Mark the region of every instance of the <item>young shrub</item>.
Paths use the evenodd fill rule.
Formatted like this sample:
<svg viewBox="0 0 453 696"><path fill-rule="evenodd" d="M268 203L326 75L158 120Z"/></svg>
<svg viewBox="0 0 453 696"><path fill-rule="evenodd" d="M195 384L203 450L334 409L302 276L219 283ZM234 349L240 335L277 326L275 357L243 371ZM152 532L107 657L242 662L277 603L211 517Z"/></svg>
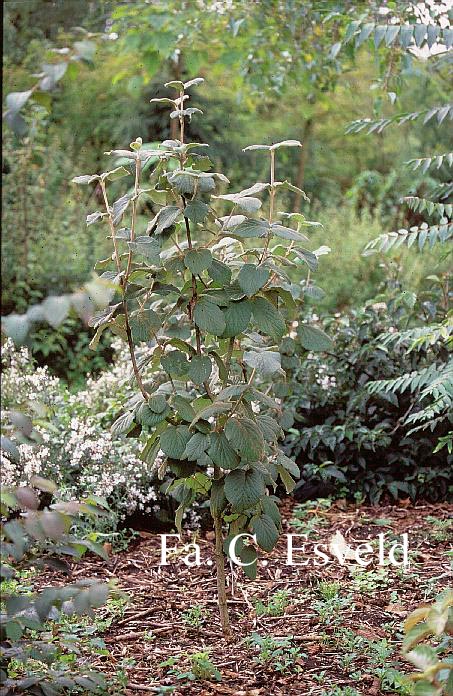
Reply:
<svg viewBox="0 0 453 696"><path fill-rule="evenodd" d="M279 536L280 514L268 487L275 490L279 476L288 490L292 490L299 468L280 451L280 405L257 387L257 376L270 378L282 372L278 346L297 313L302 287L290 281L288 270L298 270L305 262L312 271L317 265L317 257L299 245L307 239L299 229L310 224L303 215L278 212L279 193L297 188L276 178L276 160L281 147L302 147L298 141L289 140L271 145L252 145L245 149L260 152L269 159L270 179L236 193L221 193L228 181L223 174L211 171L212 164L204 152L205 144L185 142L185 122L201 111L188 106L187 90L202 83L201 77L185 83L174 81L165 86L176 89L175 99L152 100L170 105L170 117L179 123L179 139L164 140L158 148L148 150L138 137L127 150L114 150L108 154L120 159L115 168L99 175L77 176L73 181L80 184L98 184L106 207L88 216L89 224L98 219L107 224L113 247L112 258L97 265L106 269L101 277L118 296L93 322L98 337L108 327L127 341L138 393L112 427L115 434L147 434L147 441L142 458L153 463L159 453L165 459L159 466L160 476L169 471L176 477L169 490L179 489L183 497L175 518L179 531L184 510L198 497L209 497L214 529L218 598L224 635L229 633L225 578L223 525L227 527L226 543L235 535L252 532L263 551L271 551ZM133 187L111 203L106 188L111 180L133 175ZM236 549L250 576L256 574L256 550L239 542ZM144 228L138 214L144 201L156 204L157 212ZM268 197L268 215L260 217L263 193ZM143 377L145 367L154 371L148 382ZM150 180L142 184L145 170ZM315 341L319 330L312 327Z"/></svg>

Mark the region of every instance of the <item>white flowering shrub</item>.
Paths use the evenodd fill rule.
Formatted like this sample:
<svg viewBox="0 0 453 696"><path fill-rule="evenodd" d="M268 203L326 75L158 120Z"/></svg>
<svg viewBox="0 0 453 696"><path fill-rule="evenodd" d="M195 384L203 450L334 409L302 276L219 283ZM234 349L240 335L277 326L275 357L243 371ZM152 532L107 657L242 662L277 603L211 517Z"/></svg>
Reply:
<svg viewBox="0 0 453 696"><path fill-rule="evenodd" d="M47 368L36 368L27 348L16 348L9 338L5 344L3 354L3 384L2 407L7 416L8 410L20 408L38 415L34 426L41 442L24 442L18 445L19 458L12 456L10 452L2 450L2 479L5 486L27 485L33 475L55 480L65 498L96 496L107 499L115 517L121 521L135 512L154 513L159 512L158 487L162 482L155 482L154 472L159 460L152 466L138 458L139 444L135 439L116 437L105 427L118 412L118 403L127 396L129 375L124 353L119 350L111 371L103 372L99 378L89 378L85 390L72 394L60 380L50 375Z"/></svg>

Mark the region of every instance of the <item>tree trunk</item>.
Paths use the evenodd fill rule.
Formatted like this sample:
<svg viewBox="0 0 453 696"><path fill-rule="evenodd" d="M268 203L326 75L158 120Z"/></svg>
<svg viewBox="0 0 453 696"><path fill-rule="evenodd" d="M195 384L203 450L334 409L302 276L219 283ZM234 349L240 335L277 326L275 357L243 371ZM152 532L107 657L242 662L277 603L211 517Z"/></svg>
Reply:
<svg viewBox="0 0 453 696"><path fill-rule="evenodd" d="M302 147L300 150L299 162L295 185L299 188L303 189L305 177L305 172L308 153L308 143L314 127L314 122L313 118L308 118L305 122L302 138ZM302 200L302 194L295 192L293 207L293 212L299 212Z"/></svg>
<svg viewBox="0 0 453 696"><path fill-rule="evenodd" d="M224 637L229 638L231 634L230 629L226 590L226 581L223 545L222 520L220 515L213 516L214 521L215 541L216 573L217 581L218 604L222 629Z"/></svg>

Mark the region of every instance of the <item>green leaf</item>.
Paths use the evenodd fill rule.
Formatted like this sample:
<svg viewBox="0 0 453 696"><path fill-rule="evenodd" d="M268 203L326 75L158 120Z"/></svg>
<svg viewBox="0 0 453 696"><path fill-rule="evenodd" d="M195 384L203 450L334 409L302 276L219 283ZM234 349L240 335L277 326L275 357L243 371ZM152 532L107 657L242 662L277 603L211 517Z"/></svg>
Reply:
<svg viewBox="0 0 453 696"><path fill-rule="evenodd" d="M150 405L145 403L141 404L137 410L136 414L136 418L141 425L149 427L154 427L165 420L165 418L171 413L171 409L165 401L165 406L163 410L157 412L152 409Z"/></svg>
<svg viewBox="0 0 453 696"><path fill-rule="evenodd" d="M202 271L207 269L211 266L212 260L212 254L208 249L203 248L199 249L192 249L186 252L184 259L185 266L190 270L193 275L199 275Z"/></svg>
<svg viewBox="0 0 453 696"><path fill-rule="evenodd" d="M227 505L227 501L224 490L224 480L214 480L212 483L210 498L210 510L212 515L216 516L221 514Z"/></svg>
<svg viewBox="0 0 453 696"><path fill-rule="evenodd" d="M319 264L318 259L316 255L310 251L302 248L294 248L290 251L293 253L300 259L306 263L310 270L315 271L317 270Z"/></svg>
<svg viewBox="0 0 453 696"><path fill-rule="evenodd" d="M294 490L296 483L288 472L282 465L277 466L277 470L288 494Z"/></svg>
<svg viewBox="0 0 453 696"><path fill-rule="evenodd" d="M19 92L15 92L9 93L6 97L6 103L7 109L12 112L16 112L20 110L26 103L32 94L33 93L32 89L27 91Z"/></svg>
<svg viewBox="0 0 453 696"><path fill-rule="evenodd" d="M182 212L178 206L166 206L159 211L152 221L150 221L147 227L147 233L159 235L166 229L172 226Z"/></svg>
<svg viewBox="0 0 453 696"><path fill-rule="evenodd" d="M280 512L276 503L273 497L265 495L261 501L261 505L264 513L269 516L273 521L278 530L281 524L281 517Z"/></svg>
<svg viewBox="0 0 453 696"><path fill-rule="evenodd" d="M258 544L264 551L271 552L278 540L279 532L272 518L268 514L263 514L258 517L253 519L252 524L252 529L256 537L256 538Z"/></svg>
<svg viewBox="0 0 453 696"><path fill-rule="evenodd" d="M209 435L197 432L191 437L186 446L184 454L184 458L186 458L190 461L195 461L202 457L209 447L210 443L210 437Z"/></svg>
<svg viewBox="0 0 453 696"><path fill-rule="evenodd" d="M174 350L167 353L161 357L160 361L163 368L167 373L181 378L188 374L187 373L189 368L189 363L185 354L182 351Z"/></svg>
<svg viewBox="0 0 453 696"><path fill-rule="evenodd" d="M274 223L271 228L272 234L281 238L296 241L307 241L307 236L291 228L288 228L277 223ZM294 252L294 250L291 251Z"/></svg>
<svg viewBox="0 0 453 696"><path fill-rule="evenodd" d="M184 216L190 220L195 223L203 223L207 216L209 212L209 206L205 203L199 200L193 200L188 204L184 210Z"/></svg>
<svg viewBox="0 0 453 696"><path fill-rule="evenodd" d="M239 556L242 563L247 564L252 564L241 567L247 577L252 580L255 580L257 575L257 553L255 548L251 545L244 545L240 551Z"/></svg>
<svg viewBox="0 0 453 696"><path fill-rule="evenodd" d="M263 435L257 424L252 419L241 417L233 417L228 420L225 426L225 433L234 450L239 454L242 460L255 462L260 461L264 454L264 440Z"/></svg>
<svg viewBox="0 0 453 696"><path fill-rule="evenodd" d="M259 219L247 219L231 229L231 236L237 236L241 238L252 238L256 237L260 238L265 237L270 231L270 226L267 221Z"/></svg>
<svg viewBox="0 0 453 696"><path fill-rule="evenodd" d="M172 458L178 460L183 458L186 446L191 438L191 434L188 427L184 425L174 426L170 424L160 436L160 446L166 455Z"/></svg>
<svg viewBox="0 0 453 696"><path fill-rule="evenodd" d="M256 351L246 351L243 355L243 361L249 366L257 370L259 374L265 377L270 377L276 373L285 374L281 366L281 356L279 352L275 352L268 350L264 350L260 352Z"/></svg>
<svg viewBox="0 0 453 696"><path fill-rule="evenodd" d="M405 655L405 656L416 668L423 672L430 667L436 665L438 662L438 656L435 650L431 646L425 645L418 645Z"/></svg>
<svg viewBox="0 0 453 696"><path fill-rule="evenodd" d="M159 240L148 236L141 236L134 239L136 240L128 243L129 250L136 252L145 258L146 261L152 265L160 265L160 257L161 245Z"/></svg>
<svg viewBox="0 0 453 696"><path fill-rule="evenodd" d="M217 305L215 304L206 297L201 297L196 304L193 317L196 325L202 330L213 335L221 336L225 330L226 326L224 315Z"/></svg>
<svg viewBox="0 0 453 696"><path fill-rule="evenodd" d="M256 297L253 301L253 308L252 308L254 319L258 327L261 332L269 335L273 338L280 339L286 332L286 327L285 322L282 316L274 306L266 299L262 297Z"/></svg>
<svg viewBox="0 0 453 696"><path fill-rule="evenodd" d="M315 351L332 351L334 346L333 342L329 336L323 331L317 327L312 326L305 324L299 324L297 331L298 336L302 345L306 350Z"/></svg>
<svg viewBox="0 0 453 696"><path fill-rule="evenodd" d="M197 412L196 416L193 420L190 425L191 429L199 420L206 420L211 417L220 413L226 412L232 408L232 404L228 402L215 401L215 402Z"/></svg>
<svg viewBox="0 0 453 696"><path fill-rule="evenodd" d="M165 396L162 394L154 394L149 397L147 404L152 411L156 413L162 413L167 409L168 405Z"/></svg>
<svg viewBox="0 0 453 696"><path fill-rule="evenodd" d="M256 505L265 494L265 485L261 474L255 469L242 470L236 469L228 474L225 479L225 496L232 506L234 511L241 512L249 509Z"/></svg>
<svg viewBox="0 0 453 696"><path fill-rule="evenodd" d="M130 319L130 325L134 342L135 343L146 342L151 340L156 332L161 328L161 321L157 313L150 309L141 311L140 313L134 313Z"/></svg>
<svg viewBox="0 0 453 696"><path fill-rule="evenodd" d="M172 397L171 404L174 410L176 410L181 419L186 421L190 423L196 415L195 411L191 405L189 401L180 395L176 395Z"/></svg>
<svg viewBox="0 0 453 696"><path fill-rule="evenodd" d="M134 414L131 412L127 412L122 415L113 423L111 427L111 431L113 435L118 435L126 433L132 428L134 421Z"/></svg>
<svg viewBox="0 0 453 696"><path fill-rule="evenodd" d="M202 356L196 355L191 358L188 373L189 379L193 381L196 384L202 384L207 381L208 381L211 374L212 368L212 364L210 358L207 356Z"/></svg>
<svg viewBox="0 0 453 696"><path fill-rule="evenodd" d="M232 302L228 308L223 313L225 324L225 329L221 337L227 338L236 336L246 330L251 319L252 307L251 303L247 300L243 300L238 302Z"/></svg>
<svg viewBox="0 0 453 696"><path fill-rule="evenodd" d="M224 286L229 284L231 280L231 271L229 267L225 264L213 258L212 263L208 269L208 273L214 282L220 285Z"/></svg>
<svg viewBox="0 0 453 696"><path fill-rule="evenodd" d="M292 476L299 477L300 475L300 471L298 466L293 460L286 456L283 452L279 452L277 456L277 464L281 466L288 471Z"/></svg>
<svg viewBox="0 0 453 696"><path fill-rule="evenodd" d="M215 464L223 469L229 470L234 469L240 464L240 459L231 445L223 432L218 433L214 431L211 435L211 442L208 454L214 463Z"/></svg>
<svg viewBox="0 0 453 696"><path fill-rule="evenodd" d="M283 431L281 427L277 421L269 415L265 414L259 414L257 417L257 422L261 430L266 441L270 443L274 443L281 437L283 437Z"/></svg>
<svg viewBox="0 0 453 696"><path fill-rule="evenodd" d="M270 273L268 269L252 264L244 264L239 273L238 278L239 285L245 294L251 297L257 293L266 283L269 279Z"/></svg>

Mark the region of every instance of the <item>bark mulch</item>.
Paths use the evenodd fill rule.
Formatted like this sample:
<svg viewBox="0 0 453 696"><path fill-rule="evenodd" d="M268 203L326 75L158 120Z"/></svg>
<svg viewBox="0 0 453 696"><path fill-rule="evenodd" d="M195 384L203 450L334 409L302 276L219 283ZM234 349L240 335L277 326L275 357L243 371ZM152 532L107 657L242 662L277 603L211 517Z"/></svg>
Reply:
<svg viewBox="0 0 453 696"><path fill-rule="evenodd" d="M273 552L262 556L256 581L250 581L236 568L228 573L228 586L232 639L228 642L223 638L218 619L214 569L206 561L214 558L213 535L209 532L196 539L201 549L202 566L188 568L181 553L175 555L168 566L160 566L161 535L142 532L139 541L126 551L112 556L110 564L93 557L87 558L75 572L76 577L117 578L119 587L131 597L122 616L116 618L103 636L109 655L93 657L94 666L112 678L121 669L125 669L128 679L125 696L165 692L164 686L173 686L177 696L230 694L240 696L335 694L348 686L367 696L397 692L385 686L388 675L379 671L386 664L405 669L398 659L402 620L415 606L445 588L451 578L448 537L444 526L429 519L446 520L452 515L453 506L420 504L414 507L405 500L399 506L357 507L338 501L328 508L316 505L297 516L298 504L288 498L283 504L284 533L308 533L308 542L326 543L339 531L351 546L385 533L387 547L397 535L408 532L411 566L404 570L391 566L379 569L377 554L369 566L356 574L357 564L333 562L322 567L286 565L286 539L284 534ZM294 650L280 673L274 660L267 661L253 643L243 641L253 633L276 639L290 637ZM178 678L178 674L191 672L190 656L198 652L208 652L209 658L222 675L222 680ZM259 599L266 607L276 591L287 591L281 615L257 615L255 604ZM190 625L192 617L184 612L200 606L201 626ZM295 555L295 560L307 560L308 556ZM162 665L174 657L174 665ZM337 583L333 588L319 583ZM176 541L170 538L168 543L171 548ZM336 598L329 599L331 589ZM192 540L188 533L183 541Z"/></svg>

